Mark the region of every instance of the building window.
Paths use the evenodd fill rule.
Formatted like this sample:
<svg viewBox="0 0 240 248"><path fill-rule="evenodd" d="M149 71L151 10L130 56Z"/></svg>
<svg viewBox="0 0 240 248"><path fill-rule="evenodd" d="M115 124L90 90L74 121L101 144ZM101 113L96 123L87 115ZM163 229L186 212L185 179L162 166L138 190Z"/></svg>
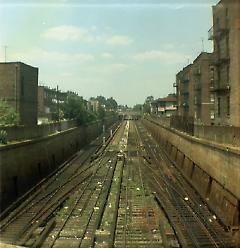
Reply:
<svg viewBox="0 0 240 248"><path fill-rule="evenodd" d="M210 94L210 100L213 104L215 100L214 98L214 94Z"/></svg>
<svg viewBox="0 0 240 248"><path fill-rule="evenodd" d="M22 75L21 80L21 96L24 96L24 78Z"/></svg>
<svg viewBox="0 0 240 248"><path fill-rule="evenodd" d="M210 113L210 118L211 120L215 119L215 115L213 109Z"/></svg>
<svg viewBox="0 0 240 248"><path fill-rule="evenodd" d="M230 116L230 96L228 96L227 99L227 115Z"/></svg>
<svg viewBox="0 0 240 248"><path fill-rule="evenodd" d="M218 117L220 117L221 113L221 99L222 98L218 97L217 110Z"/></svg>
<svg viewBox="0 0 240 248"><path fill-rule="evenodd" d="M228 8L226 8L225 11L225 16L228 17Z"/></svg>

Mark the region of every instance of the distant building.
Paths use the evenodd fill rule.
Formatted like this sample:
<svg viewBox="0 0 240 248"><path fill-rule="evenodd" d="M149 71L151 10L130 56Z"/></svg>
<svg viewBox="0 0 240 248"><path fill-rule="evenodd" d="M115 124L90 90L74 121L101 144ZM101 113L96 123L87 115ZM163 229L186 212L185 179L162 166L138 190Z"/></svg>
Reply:
<svg viewBox="0 0 240 248"><path fill-rule="evenodd" d="M215 97L213 91L214 65L213 67L214 56L212 53L202 52L193 62L193 63L184 68L176 76L177 99L178 111L178 115L186 117L193 118L195 123L209 125L214 124L215 118Z"/></svg>
<svg viewBox="0 0 240 248"><path fill-rule="evenodd" d="M44 86L38 86L38 118L41 119L54 120L58 119L60 105L66 101L68 96L68 92L62 92L55 88L51 88Z"/></svg>
<svg viewBox="0 0 240 248"><path fill-rule="evenodd" d="M212 92L214 67L212 66L213 60L213 54L211 53L202 52L193 62L193 86L194 110L193 108L194 114L193 116L196 123L208 125L214 124L215 117L214 104L215 102L214 93Z"/></svg>
<svg viewBox="0 0 240 248"><path fill-rule="evenodd" d="M213 91L215 95L215 124L240 126L240 0L222 0L215 6L213 6L213 26L209 31L209 39L214 41L214 66L215 66L213 86Z"/></svg>
<svg viewBox="0 0 240 248"><path fill-rule="evenodd" d="M193 65L191 64L182 69L176 76L177 99L178 110L177 112L179 116L192 117L194 116L194 95L193 80L194 82L193 73Z"/></svg>
<svg viewBox="0 0 240 248"><path fill-rule="evenodd" d="M97 100L91 100L91 98L88 102L88 110L92 111L93 112L98 112L100 105L99 101Z"/></svg>
<svg viewBox="0 0 240 248"><path fill-rule="evenodd" d="M170 94L166 97L157 99L153 101L152 100L151 107L153 113L158 115L159 116L169 117L175 113L177 109L177 99L175 94Z"/></svg>
<svg viewBox="0 0 240 248"><path fill-rule="evenodd" d="M21 62L8 62L6 63L0 63L0 98L6 101L10 105L14 108L19 115L19 120L20 118L19 124L23 125L27 125L29 126L37 124L37 99L38 77L38 68L36 68Z"/></svg>

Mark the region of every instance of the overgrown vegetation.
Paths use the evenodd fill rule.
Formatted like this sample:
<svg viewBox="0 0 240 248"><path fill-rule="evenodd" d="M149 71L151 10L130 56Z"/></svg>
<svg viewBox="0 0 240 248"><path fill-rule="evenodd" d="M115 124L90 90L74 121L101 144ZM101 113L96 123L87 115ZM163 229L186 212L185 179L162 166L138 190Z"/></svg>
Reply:
<svg viewBox="0 0 240 248"><path fill-rule="evenodd" d="M0 125L16 125L19 121L19 117L14 108L9 105L6 101L0 100Z"/></svg>

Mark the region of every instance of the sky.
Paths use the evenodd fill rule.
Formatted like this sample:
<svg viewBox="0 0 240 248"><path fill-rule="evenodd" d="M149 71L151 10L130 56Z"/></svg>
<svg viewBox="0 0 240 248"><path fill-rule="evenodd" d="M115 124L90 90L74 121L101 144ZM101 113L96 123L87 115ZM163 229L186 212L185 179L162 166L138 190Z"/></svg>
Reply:
<svg viewBox="0 0 240 248"><path fill-rule="evenodd" d="M173 85L176 73L196 58L201 51L212 52L212 42L208 40L208 31L212 25L212 10L211 6L217 4L217 0L110 0L55 0L42 1L0 0L0 61L4 63L6 45L6 61L20 61L39 68L39 84L54 87L58 86L63 91L71 90L77 92L86 99L100 95L107 97L114 97L118 103L130 106L139 103L143 103L147 96L151 95L155 98L163 97L174 91Z"/></svg>

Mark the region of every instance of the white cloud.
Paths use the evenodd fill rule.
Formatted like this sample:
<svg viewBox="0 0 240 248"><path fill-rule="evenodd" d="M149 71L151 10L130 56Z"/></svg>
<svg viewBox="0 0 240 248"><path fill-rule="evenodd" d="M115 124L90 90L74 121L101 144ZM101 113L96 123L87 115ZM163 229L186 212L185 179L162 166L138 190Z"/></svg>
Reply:
<svg viewBox="0 0 240 248"><path fill-rule="evenodd" d="M113 59L113 55L110 53L105 52L107 53L102 53L101 56L102 58L107 59Z"/></svg>
<svg viewBox="0 0 240 248"><path fill-rule="evenodd" d="M133 59L140 62L151 61L157 61L166 63L170 64L179 63L186 60L187 58L188 60L191 56L181 53L173 51L168 51L154 50L150 50L152 51L147 51L134 55Z"/></svg>
<svg viewBox="0 0 240 248"><path fill-rule="evenodd" d="M129 65L121 63L114 63L116 64L111 64L105 68L109 69L111 72L117 73L118 72L122 72L128 69L129 67Z"/></svg>
<svg viewBox="0 0 240 248"><path fill-rule="evenodd" d="M43 33L42 36L44 38L49 40L62 41L92 41L94 38L89 30L80 27L63 25L63 26L54 27L50 28Z"/></svg>
<svg viewBox="0 0 240 248"><path fill-rule="evenodd" d="M36 61L39 63L45 62L58 63L56 64L65 63L72 63L76 64L77 63L79 64L92 62L96 59L95 58L92 54L84 53L72 53L60 52L48 51L40 48L36 48L31 50L26 53L18 53L12 54L16 61L17 60L22 61L26 61L26 63L31 63L35 65L36 65Z"/></svg>
<svg viewBox="0 0 240 248"><path fill-rule="evenodd" d="M100 34L102 35L97 34L97 27L93 26L89 28L84 28L76 26L67 25L63 25L61 26L53 27L46 30L41 36L42 37L47 40L62 41L60 42L67 41L74 41L72 42L80 41L88 43L94 42L95 43L99 43L112 46L123 46L130 45L133 41L130 37L123 35L115 35L106 33Z"/></svg>
<svg viewBox="0 0 240 248"><path fill-rule="evenodd" d="M113 46L121 45L122 46L130 45L133 41L133 40L128 37L128 36L112 35L114 36L110 36L105 39L105 43Z"/></svg>

